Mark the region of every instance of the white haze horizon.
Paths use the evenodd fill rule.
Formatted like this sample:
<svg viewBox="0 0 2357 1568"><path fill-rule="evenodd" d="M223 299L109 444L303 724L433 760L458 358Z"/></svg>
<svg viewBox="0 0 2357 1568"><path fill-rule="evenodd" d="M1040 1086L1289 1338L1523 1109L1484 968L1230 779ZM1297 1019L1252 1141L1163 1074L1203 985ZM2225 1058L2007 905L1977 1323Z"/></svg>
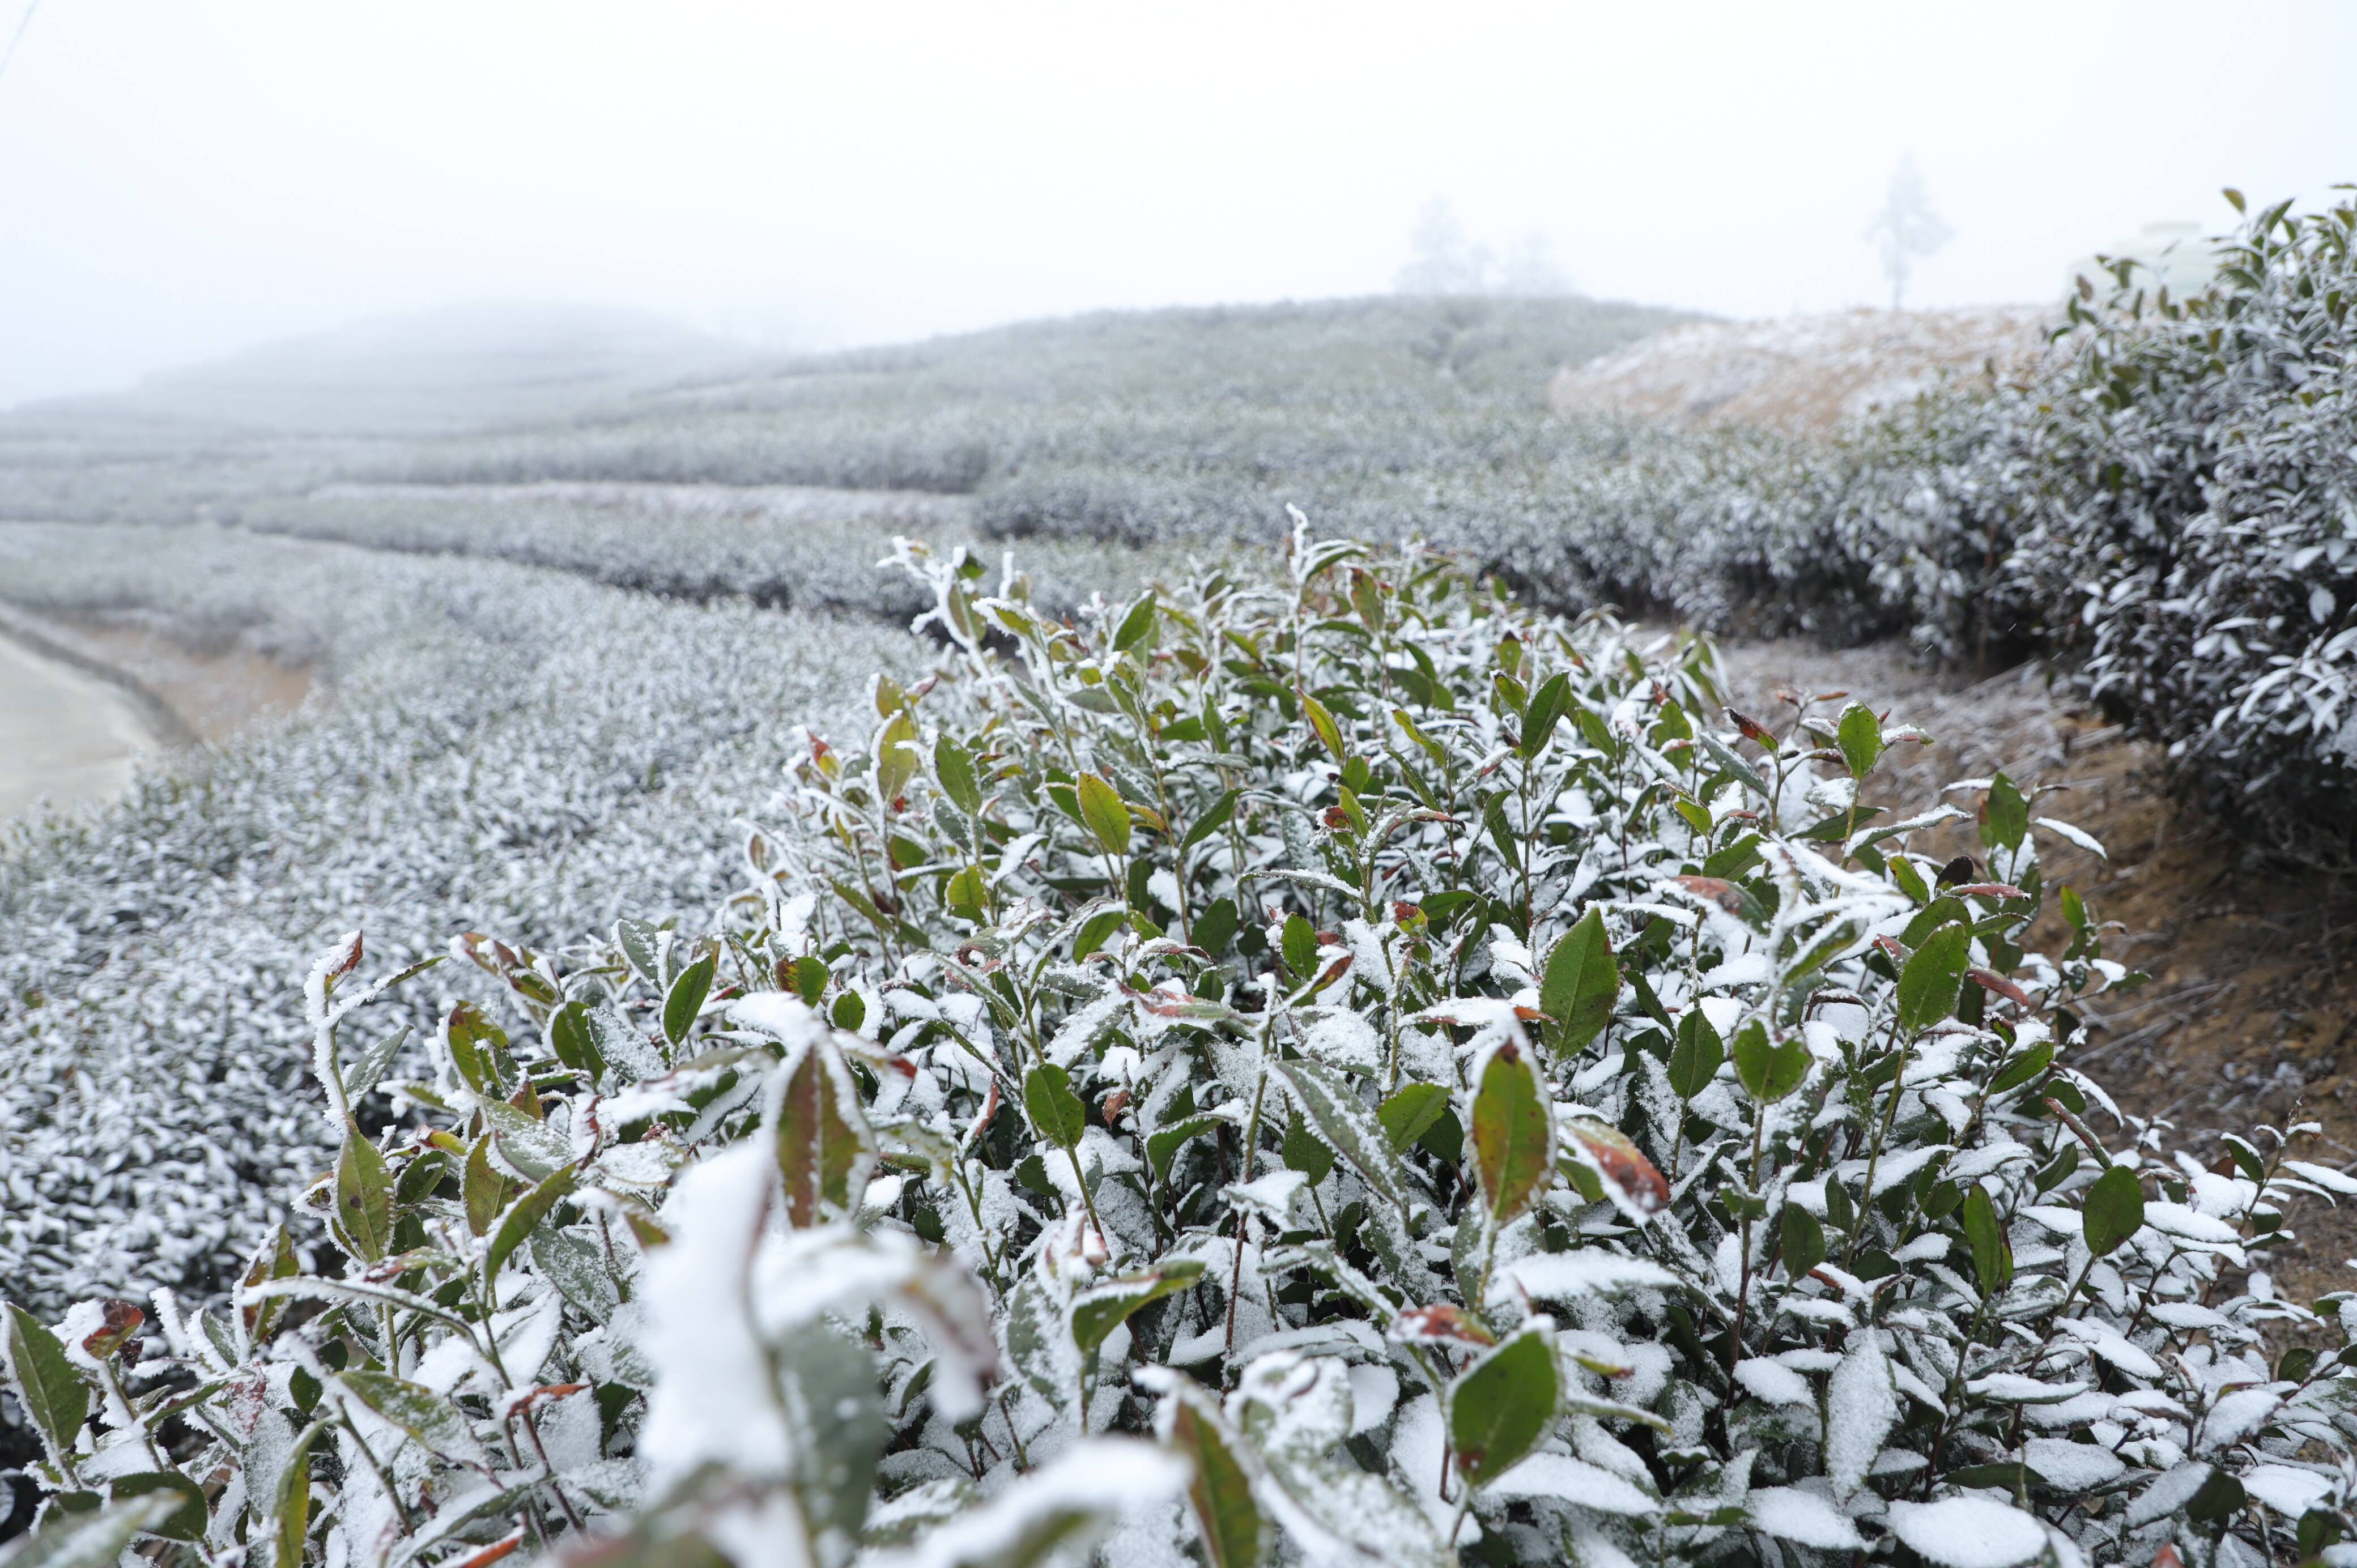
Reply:
<svg viewBox="0 0 2357 1568"><path fill-rule="evenodd" d="M1917 268L1909 303L1949 306L2052 298L2070 261L2160 220L2230 225L2221 186L2311 206L2357 172L2357 106L2334 76L2357 52L2357 6L2287 3L2253 7L2229 26L2193 4L1988 5L1964 28L1944 15L1843 3L1763 9L1705 4L1641 17L1589 5L1192 7L1176 14L1045 6L860 8L688 1L656 12L592 0L425 0L393 10L253 0L41 0L0 83L0 404L125 389L148 374L370 319L500 303L630 308L762 349L829 349L1094 310L1386 293L1425 204L1448 199L1469 237L1502 252L1536 232L1582 294L1746 317L1887 302L1866 226L1899 159L1912 156L1953 241ZM0 47L24 9L0 0Z"/></svg>

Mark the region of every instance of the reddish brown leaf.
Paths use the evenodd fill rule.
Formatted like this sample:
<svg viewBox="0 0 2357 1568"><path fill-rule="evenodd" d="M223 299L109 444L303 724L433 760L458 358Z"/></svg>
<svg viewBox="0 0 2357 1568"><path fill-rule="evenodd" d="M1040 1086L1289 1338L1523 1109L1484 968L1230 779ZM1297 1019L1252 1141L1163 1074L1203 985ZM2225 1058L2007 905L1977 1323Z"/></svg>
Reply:
<svg viewBox="0 0 2357 1568"><path fill-rule="evenodd" d="M1984 969L1975 967L1968 970L1966 976L1984 989L2012 1002L2025 1009L2034 1011L2037 1004L2026 992L2013 982Z"/></svg>
<svg viewBox="0 0 2357 1568"><path fill-rule="evenodd" d="M1109 1128L1114 1127L1130 1102L1132 1096L1127 1089L1116 1089L1107 1095L1103 1104L1101 1112L1103 1122Z"/></svg>
<svg viewBox="0 0 2357 1568"><path fill-rule="evenodd" d="M1602 1174L1641 1211L1651 1214L1667 1207L1671 1197L1669 1185L1659 1170L1626 1135L1606 1123L1589 1121L1573 1121L1562 1130L1580 1145Z"/></svg>
<svg viewBox="0 0 2357 1568"><path fill-rule="evenodd" d="M93 1359L103 1360L112 1357L145 1324L144 1313L135 1305L124 1300L109 1298L100 1301L102 1316L102 1326L81 1340L81 1348Z"/></svg>
<svg viewBox="0 0 2357 1568"><path fill-rule="evenodd" d="M1495 1337L1453 1305L1436 1304L1405 1309L1395 1316L1390 1332L1394 1338L1408 1342L1434 1342L1464 1344L1486 1347L1496 1344Z"/></svg>
<svg viewBox="0 0 2357 1568"><path fill-rule="evenodd" d="M1677 885L1697 897L1710 901L1727 913L1740 915L1745 908L1744 895L1733 884L1724 879L1696 875L1680 875L1674 879Z"/></svg>
<svg viewBox="0 0 2357 1568"><path fill-rule="evenodd" d="M1774 746L1773 737L1762 725L1738 711L1731 708L1727 710L1727 716L1736 724L1739 733L1745 737L1764 746Z"/></svg>
<svg viewBox="0 0 2357 1568"><path fill-rule="evenodd" d="M2011 884L2000 883L1975 883L1966 885L1951 886L1946 891L1958 896L1991 897L2004 899L2025 898L2029 896L2022 889Z"/></svg>

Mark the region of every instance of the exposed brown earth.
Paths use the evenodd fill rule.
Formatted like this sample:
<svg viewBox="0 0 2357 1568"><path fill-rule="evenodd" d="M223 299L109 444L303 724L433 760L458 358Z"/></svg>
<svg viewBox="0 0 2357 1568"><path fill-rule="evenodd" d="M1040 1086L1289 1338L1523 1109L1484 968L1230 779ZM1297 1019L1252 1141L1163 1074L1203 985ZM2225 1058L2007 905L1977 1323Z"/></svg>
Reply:
<svg viewBox="0 0 2357 1568"><path fill-rule="evenodd" d="M296 710L309 695L313 682L307 668L283 664L235 638L199 635L149 612L126 611L66 616L0 607L0 630L53 657L60 657L130 692L167 746L216 745Z"/></svg>
<svg viewBox="0 0 2357 1568"><path fill-rule="evenodd" d="M1907 401L1941 381L2015 375L2033 362L2043 348L2051 309L2032 305L1910 311L1866 309L1754 321L1712 321L1674 328L1558 374L1549 389L1552 406L1566 416L1599 414L1689 427L1746 425L1802 436L1829 435L1846 420Z"/></svg>

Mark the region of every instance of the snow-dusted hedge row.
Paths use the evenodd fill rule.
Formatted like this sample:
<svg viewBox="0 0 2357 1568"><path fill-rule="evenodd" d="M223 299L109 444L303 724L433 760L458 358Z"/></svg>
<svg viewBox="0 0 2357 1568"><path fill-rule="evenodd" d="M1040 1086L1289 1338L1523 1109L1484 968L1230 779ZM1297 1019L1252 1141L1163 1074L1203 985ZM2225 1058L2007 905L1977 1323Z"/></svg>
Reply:
<svg viewBox="0 0 2357 1568"><path fill-rule="evenodd" d="M2357 862L2357 199L2315 214L2263 211L2223 250L2218 285L2203 295L2098 321L2033 410L2007 411L2024 435L1976 462L1972 471L2034 477L1998 487L2019 542L1999 585L2029 606L2049 641L2083 651L2091 694L2169 748L2178 773L2225 818L2298 854Z"/></svg>
<svg viewBox="0 0 2357 1568"><path fill-rule="evenodd" d="M220 1290L334 1139L305 1096L307 1051L284 976L354 919L366 919L386 961L426 956L462 929L553 942L629 912L696 917L742 876L741 824L769 807L791 757L784 716L842 715L876 671L914 661L907 638L871 621L661 604L549 573L192 529L0 527L0 582L17 601L58 608L144 607L318 661L336 700L280 732L241 743L196 770L144 774L129 798L96 817L24 822L0 832L0 1293L47 1312L91 1291Z"/></svg>
<svg viewBox="0 0 2357 1568"><path fill-rule="evenodd" d="M43 1551L96 1563L145 1537L188 1562L479 1564L595 1537L613 1563L1025 1564L1105 1541L1106 1563L2256 1563L2312 1556L2345 1527L2356 1373L2327 1349L2263 1355L2263 1328L2339 1343L2357 1315L2276 1300L2264 1271L2295 1196L2357 1187L2263 1129L2213 1169L2169 1150L2071 1066L2077 999L2126 981L2081 899L2044 882L2040 840L2081 840L2000 778L1963 785L1967 809L1881 799L1880 757L1921 738L1857 707L1721 719L1711 651L1523 611L1432 557L1312 542L1303 533L1273 586L1209 577L1060 627L962 564L911 547L951 651L923 682L877 681L871 742L801 738L792 794L742 840L748 885L713 918L557 943L462 938L445 970L409 976L354 937L309 972L314 1113L341 1144L291 1235L265 1240L229 1301L87 1301L56 1321L12 1309L5 1337L18 1394L47 1438ZM380 995L457 983L478 997L444 1009L423 1058L404 1057ZM2068 945L2025 945L2050 898ZM1978 859L1928 837L1978 820Z"/></svg>
<svg viewBox="0 0 2357 1568"><path fill-rule="evenodd" d="M1731 455L1724 437L1617 476L1607 467L1570 477L1560 547L1586 577L1672 603L1705 625L1792 619L1835 635L1903 629L1941 656L1963 663L2039 649L2069 654L2090 697L2168 749L2177 779L2225 822L2267 847L2332 865L2357 863L2357 201L2306 216L2271 208L2222 244L2218 281L2201 295L2171 300L2126 270L2117 297L2074 306L2072 328L2032 377L1986 394L1945 392L1805 456L1764 447L1697 486L1698 465ZM1597 526L1616 490L1626 497L1636 527Z"/></svg>
<svg viewBox="0 0 2357 1568"><path fill-rule="evenodd" d="M481 556L554 568L619 586L700 601L739 596L764 606L909 618L925 607L916 586L876 570L899 533L980 542L969 498L902 491L551 482L520 486L329 485L301 496L255 501L241 508L240 525L254 532L345 541L382 550ZM1100 593L1121 595L1133 588L1144 572L1184 564L1169 551L1157 555L1087 539L1040 541L1023 553L1039 598L1066 614Z"/></svg>

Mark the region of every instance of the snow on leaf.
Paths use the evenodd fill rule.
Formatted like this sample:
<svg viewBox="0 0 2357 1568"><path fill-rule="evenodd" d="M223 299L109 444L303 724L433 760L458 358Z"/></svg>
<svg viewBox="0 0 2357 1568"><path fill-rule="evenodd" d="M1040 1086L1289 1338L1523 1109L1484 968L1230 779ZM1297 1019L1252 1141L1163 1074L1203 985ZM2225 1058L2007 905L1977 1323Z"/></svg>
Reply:
<svg viewBox="0 0 2357 1568"><path fill-rule="evenodd" d="M2258 1466L2238 1477L2245 1491L2289 1520L2297 1521L2310 1509L2329 1506L2335 1489L2331 1477L2315 1471L2278 1464Z"/></svg>
<svg viewBox="0 0 2357 1568"><path fill-rule="evenodd" d="M1047 1465L1015 1481L992 1500L936 1526L909 1548L877 1555L871 1568L974 1568L985 1564L1039 1563L1051 1548L1069 1552L1099 1539L1125 1515L1175 1500L1189 1481L1190 1466L1178 1454L1134 1438L1099 1437L1075 1444Z"/></svg>
<svg viewBox="0 0 2357 1568"><path fill-rule="evenodd" d="M2022 1447L2022 1460L2052 1489L2071 1493L2085 1492L2113 1482L2126 1473L2126 1466L2115 1454L2099 1444L2050 1437L2027 1439Z"/></svg>
<svg viewBox="0 0 2357 1568"><path fill-rule="evenodd" d="M1749 1393L1770 1404L1813 1405L1814 1391L1805 1378L1790 1368L1770 1359L1753 1358L1738 1361L1734 1369L1736 1379Z"/></svg>
<svg viewBox="0 0 2357 1568"><path fill-rule="evenodd" d="M2082 1381L2057 1382L2013 1372L2000 1372L1970 1380L1966 1391L1975 1397L1994 1402L2033 1404L2060 1402L2085 1392L2089 1385Z"/></svg>
<svg viewBox="0 0 2357 1568"><path fill-rule="evenodd" d="M1592 1294L1616 1294L1633 1290L1674 1288L1681 1283L1676 1276L1654 1262L1591 1246L1560 1253L1537 1253L1517 1260L1498 1272L1491 1292L1492 1301L1512 1294L1513 1286L1538 1301L1569 1303Z"/></svg>
<svg viewBox="0 0 2357 1568"><path fill-rule="evenodd" d="M1492 1497L1554 1499L1601 1513L1646 1518L1661 1511L1661 1503L1625 1478L1583 1460L1561 1454L1543 1452L1531 1455L1491 1482L1485 1490Z"/></svg>
<svg viewBox="0 0 2357 1568"><path fill-rule="evenodd" d="M1854 1492L1862 1485L1900 1412L1888 1361L1873 1336L1866 1335L1846 1356L1828 1381L1825 1428L1825 1466L1837 1496Z"/></svg>
<svg viewBox="0 0 2357 1568"><path fill-rule="evenodd" d="M1813 1492L1788 1487L1753 1488L1744 1502L1755 1528L1767 1534L1802 1545L1827 1551L1855 1551L1866 1545L1851 1520L1824 1498Z"/></svg>
<svg viewBox="0 0 2357 1568"><path fill-rule="evenodd" d="M1891 1531L1912 1551L1941 1568L2017 1568L2045 1552L2049 1541L2044 1529L2032 1515L1986 1498L1964 1496L1927 1503L1893 1502L1889 1512Z"/></svg>

